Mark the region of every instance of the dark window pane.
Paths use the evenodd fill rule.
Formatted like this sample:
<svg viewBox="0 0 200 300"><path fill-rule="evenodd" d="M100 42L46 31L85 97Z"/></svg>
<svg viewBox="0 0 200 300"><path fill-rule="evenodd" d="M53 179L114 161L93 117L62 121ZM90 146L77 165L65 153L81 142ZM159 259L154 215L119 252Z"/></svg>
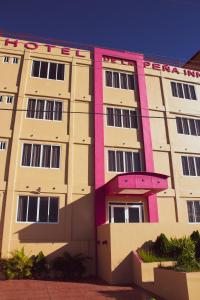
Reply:
<svg viewBox="0 0 200 300"><path fill-rule="evenodd" d="M110 71L106 71L106 86L111 87L112 87L112 72Z"/></svg>
<svg viewBox="0 0 200 300"><path fill-rule="evenodd" d="M195 176L196 174L195 168L194 157L189 156L188 159L189 166L190 176Z"/></svg>
<svg viewBox="0 0 200 300"><path fill-rule="evenodd" d="M196 124L197 132L198 136L200 136L200 120L196 120Z"/></svg>
<svg viewBox="0 0 200 300"><path fill-rule="evenodd" d="M195 120L191 119L188 120L190 125L190 129L191 135L195 135L196 137L197 133L195 124Z"/></svg>
<svg viewBox="0 0 200 300"><path fill-rule="evenodd" d="M177 83L178 94L179 98L184 98L183 90L182 85L183 84Z"/></svg>
<svg viewBox="0 0 200 300"><path fill-rule="evenodd" d="M127 83L127 74L121 73L120 72L121 86L122 89L127 89L128 88Z"/></svg>
<svg viewBox="0 0 200 300"><path fill-rule="evenodd" d="M200 205L199 201L194 201L195 216L196 222L200 222Z"/></svg>
<svg viewBox="0 0 200 300"><path fill-rule="evenodd" d="M39 222L48 222L48 197L40 197L39 215Z"/></svg>
<svg viewBox="0 0 200 300"><path fill-rule="evenodd" d="M64 64L58 64L57 69L57 80L64 80Z"/></svg>
<svg viewBox="0 0 200 300"><path fill-rule="evenodd" d="M115 127L122 127L122 123L121 118L122 117L121 114L121 109L116 109L114 110L115 114Z"/></svg>
<svg viewBox="0 0 200 300"><path fill-rule="evenodd" d="M32 147L32 157L31 166L35 167L39 167L40 165L40 161L41 149L41 145L35 144L33 144Z"/></svg>
<svg viewBox="0 0 200 300"><path fill-rule="evenodd" d="M116 166L115 155L115 151L110 151L109 149L108 154L108 170L111 171L116 171Z"/></svg>
<svg viewBox="0 0 200 300"><path fill-rule="evenodd" d="M51 167L54 168L59 168L60 156L60 147L58 146L52 146L52 156Z"/></svg>
<svg viewBox="0 0 200 300"><path fill-rule="evenodd" d="M58 222L58 198L51 197L50 200L49 215L49 222L55 223Z"/></svg>
<svg viewBox="0 0 200 300"><path fill-rule="evenodd" d="M26 221L32 222L36 222L37 220L37 204L38 200L37 197L29 197L29 201L28 214L28 220Z"/></svg>
<svg viewBox="0 0 200 300"><path fill-rule="evenodd" d="M135 171L138 172L136 171L141 171L141 166L140 153L135 152L134 154L133 152L134 167L134 171Z"/></svg>
<svg viewBox="0 0 200 300"><path fill-rule="evenodd" d="M125 171L128 172L133 172L133 157L132 152L125 152Z"/></svg>
<svg viewBox="0 0 200 300"><path fill-rule="evenodd" d="M176 117L177 132L181 134L183 134L183 132L182 121L180 117Z"/></svg>
<svg viewBox="0 0 200 300"><path fill-rule="evenodd" d="M194 216L193 205L193 201L188 201L187 204L188 216L189 222L195 222Z"/></svg>
<svg viewBox="0 0 200 300"><path fill-rule="evenodd" d="M26 117L29 118L34 118L35 111L36 105L36 100L34 99L28 99L28 104Z"/></svg>
<svg viewBox="0 0 200 300"><path fill-rule="evenodd" d="M132 75L128 74L128 87L130 90L134 90L134 75Z"/></svg>
<svg viewBox="0 0 200 300"><path fill-rule="evenodd" d="M55 101L54 110L54 120L62 120L62 102Z"/></svg>
<svg viewBox="0 0 200 300"><path fill-rule="evenodd" d="M184 118L182 118L183 131L185 135L186 134L189 135L190 134L188 122L188 119Z"/></svg>
<svg viewBox="0 0 200 300"><path fill-rule="evenodd" d="M43 119L44 117L44 107L45 101L43 100L37 100L36 110L35 117L37 119Z"/></svg>
<svg viewBox="0 0 200 300"><path fill-rule="evenodd" d="M40 77L43 78L47 78L48 66L48 62L41 62Z"/></svg>
<svg viewBox="0 0 200 300"><path fill-rule="evenodd" d="M121 151L116 151L117 168L117 171L120 172L124 172L124 167L123 156L123 152Z"/></svg>
<svg viewBox="0 0 200 300"><path fill-rule="evenodd" d="M174 97L178 97L177 89L176 84L175 82L171 82L171 86L172 94Z"/></svg>
<svg viewBox="0 0 200 300"><path fill-rule="evenodd" d="M23 145L23 149L22 164L24 166L30 166L31 158L31 153L32 145L30 144L25 144Z"/></svg>
<svg viewBox="0 0 200 300"><path fill-rule="evenodd" d="M54 101L46 101L45 117L46 120L53 120L54 108Z"/></svg>
<svg viewBox="0 0 200 300"><path fill-rule="evenodd" d="M107 125L110 126L114 126L114 112L113 108L107 108Z"/></svg>
<svg viewBox="0 0 200 300"><path fill-rule="evenodd" d="M131 128L136 128L137 129L138 128L138 124L137 113L136 111L130 111L130 116Z"/></svg>
<svg viewBox="0 0 200 300"><path fill-rule="evenodd" d="M122 110L123 120L123 127L126 128L130 128L130 121L129 114L129 110Z"/></svg>
<svg viewBox="0 0 200 300"><path fill-rule="evenodd" d="M138 207L128 207L129 218L128 222L129 220L129 223L138 223L140 222L140 218L139 209Z"/></svg>
<svg viewBox="0 0 200 300"><path fill-rule="evenodd" d="M42 164L42 167L50 168L50 164L51 152L51 146L47 145L44 145L43 148Z"/></svg>
<svg viewBox="0 0 200 300"><path fill-rule="evenodd" d="M32 66L32 76L35 77L39 77L40 63L40 61L33 61Z"/></svg>
<svg viewBox="0 0 200 300"><path fill-rule="evenodd" d="M197 100L195 89L195 87L191 85L189 86L190 90L191 98L193 100Z"/></svg>
<svg viewBox="0 0 200 300"><path fill-rule="evenodd" d="M125 207L115 207L113 208L114 218L114 223L125 223Z"/></svg>
<svg viewBox="0 0 200 300"><path fill-rule="evenodd" d="M27 209L27 205L28 197L26 196L20 196L18 201L18 205L17 220L19 222L26 222Z"/></svg>
<svg viewBox="0 0 200 300"><path fill-rule="evenodd" d="M56 79L57 64L55 63L50 63L49 75L49 79Z"/></svg>
<svg viewBox="0 0 200 300"><path fill-rule="evenodd" d="M200 176L200 157L195 157L196 167L197 176Z"/></svg>
<svg viewBox="0 0 200 300"><path fill-rule="evenodd" d="M186 99L190 99L189 87L188 84L183 84L183 86L185 97Z"/></svg>
<svg viewBox="0 0 200 300"><path fill-rule="evenodd" d="M181 156L182 165L183 175L187 175L188 177L189 173L189 170L188 161L186 156Z"/></svg>
<svg viewBox="0 0 200 300"><path fill-rule="evenodd" d="M119 88L119 73L115 72L113 72L113 87L118 88Z"/></svg>

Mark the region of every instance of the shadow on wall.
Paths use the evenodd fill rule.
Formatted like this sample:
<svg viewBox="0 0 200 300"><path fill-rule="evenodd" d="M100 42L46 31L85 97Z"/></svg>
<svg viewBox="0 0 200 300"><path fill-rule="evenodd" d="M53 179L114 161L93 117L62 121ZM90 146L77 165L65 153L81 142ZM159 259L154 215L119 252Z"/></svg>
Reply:
<svg viewBox="0 0 200 300"><path fill-rule="evenodd" d="M132 284L133 282L133 270L132 272L133 263L132 252L130 252L112 272L112 281L117 283L124 284L128 284L128 283Z"/></svg>
<svg viewBox="0 0 200 300"><path fill-rule="evenodd" d="M5 192L4 192L0 195L2 195L2 208L0 218L0 238L1 236L0 241L0 257L1 255L2 240L3 230L4 219L5 213L5 203L6 203L5 199L6 195L5 197Z"/></svg>
<svg viewBox="0 0 200 300"><path fill-rule="evenodd" d="M27 253L36 254L40 251L43 251L46 256L50 259L62 254L63 252L67 251L73 254L82 253L92 258L89 262L89 269L94 270L95 250L95 236L94 213L94 197L92 193L90 193L80 198L72 203L69 204L59 210L59 220L58 224L38 224L34 223L29 225L21 223L15 224L15 229L21 228L13 233L12 250L19 248L19 243L24 246ZM18 240L16 245L13 243L16 239Z"/></svg>

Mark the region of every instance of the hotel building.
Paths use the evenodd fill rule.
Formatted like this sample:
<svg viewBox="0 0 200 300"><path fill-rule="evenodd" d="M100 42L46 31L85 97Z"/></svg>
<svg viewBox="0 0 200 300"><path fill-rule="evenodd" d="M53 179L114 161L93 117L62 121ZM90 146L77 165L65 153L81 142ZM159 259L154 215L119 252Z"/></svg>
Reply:
<svg viewBox="0 0 200 300"><path fill-rule="evenodd" d="M34 254L41 250L50 257L58 255L64 251L75 253L82 253L91 257L88 268L88 273L92 274L96 273L109 283L124 283L131 282L132 268L130 253L150 240L154 240L160 233L180 237L200 228L200 67L196 55L181 68L146 60L142 54L96 48L88 50L1 37L0 42L0 240L1 257L7 257L12 250L24 247L27 253Z"/></svg>

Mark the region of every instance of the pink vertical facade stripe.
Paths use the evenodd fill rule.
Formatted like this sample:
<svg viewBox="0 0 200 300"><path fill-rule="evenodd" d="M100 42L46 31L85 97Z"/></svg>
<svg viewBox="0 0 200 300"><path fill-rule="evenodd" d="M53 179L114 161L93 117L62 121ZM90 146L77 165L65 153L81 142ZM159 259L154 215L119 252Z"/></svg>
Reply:
<svg viewBox="0 0 200 300"><path fill-rule="evenodd" d="M152 145L151 132L150 128L149 113L146 89L144 69L144 58L142 54L115 51L106 49L96 48L94 50L94 109L95 115L94 120L95 134L94 132L95 162L95 191L105 184L105 172L104 168L105 164L104 153L104 128L103 105L103 79L102 58L105 56L132 61L134 61L136 66L136 75L138 86L138 91L140 103L140 110L143 141L144 150L145 170L148 172L154 172L154 167ZM105 223L106 217L105 197L98 191L96 194L96 226ZM157 199L155 195L153 195L148 197L148 204L149 222L158 222L158 214Z"/></svg>

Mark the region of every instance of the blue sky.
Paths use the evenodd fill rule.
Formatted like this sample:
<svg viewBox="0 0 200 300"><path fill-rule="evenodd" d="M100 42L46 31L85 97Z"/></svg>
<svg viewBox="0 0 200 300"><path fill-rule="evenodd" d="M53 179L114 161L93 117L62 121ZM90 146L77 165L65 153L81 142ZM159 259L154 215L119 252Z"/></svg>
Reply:
<svg viewBox="0 0 200 300"><path fill-rule="evenodd" d="M17 32L37 36L64 40L78 43L94 45L102 47L120 49L144 53L146 56L159 57L164 59L168 58L175 61L185 61L200 49L200 27L199 22L200 0L92 0L57 0L53 1L41 0L8 0L1 3L0 18L0 30L12 33Z"/></svg>

